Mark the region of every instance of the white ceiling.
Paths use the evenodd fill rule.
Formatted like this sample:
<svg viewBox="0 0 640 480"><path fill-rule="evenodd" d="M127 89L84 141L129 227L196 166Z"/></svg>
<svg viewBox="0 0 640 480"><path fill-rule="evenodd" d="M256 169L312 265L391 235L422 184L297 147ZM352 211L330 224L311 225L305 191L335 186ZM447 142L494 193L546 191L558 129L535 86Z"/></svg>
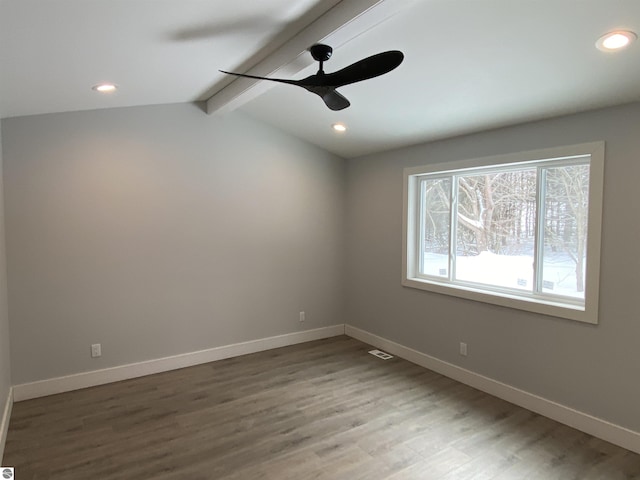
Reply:
<svg viewBox="0 0 640 480"><path fill-rule="evenodd" d="M602 53L594 47L598 36L616 28L640 32L640 0L359 0L101 0L0 0L0 113L4 117L111 107L196 101L214 96L210 103L225 105L216 116L235 108L347 158L414 143L600 107L640 100L640 41L617 53ZM404 63L388 75L339 89L353 104L341 112L330 112L318 97L294 86L269 83L245 90L252 82L240 79L219 93L232 79L218 73L218 69L301 78L317 70L304 48L320 40L336 47L332 59L325 64L325 71L335 71L359 59L385 50L400 49L406 54ZM98 95L89 87L105 80L121 86L115 96ZM350 129L340 136L329 128L339 120Z"/></svg>

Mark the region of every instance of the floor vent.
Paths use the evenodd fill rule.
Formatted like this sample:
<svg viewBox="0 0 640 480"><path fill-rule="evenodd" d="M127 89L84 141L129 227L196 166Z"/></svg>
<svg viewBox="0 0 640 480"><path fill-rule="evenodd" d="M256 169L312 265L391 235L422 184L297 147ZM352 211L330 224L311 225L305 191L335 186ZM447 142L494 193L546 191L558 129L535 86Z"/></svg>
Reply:
<svg viewBox="0 0 640 480"><path fill-rule="evenodd" d="M393 356L385 352L375 349L368 352L369 353L384 360L387 360L393 358Z"/></svg>

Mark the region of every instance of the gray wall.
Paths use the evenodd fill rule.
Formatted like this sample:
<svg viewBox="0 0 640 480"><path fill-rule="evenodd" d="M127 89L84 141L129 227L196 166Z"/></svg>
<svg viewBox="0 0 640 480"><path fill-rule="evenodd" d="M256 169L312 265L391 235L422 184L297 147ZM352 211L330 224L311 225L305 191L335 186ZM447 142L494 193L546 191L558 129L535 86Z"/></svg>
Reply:
<svg viewBox="0 0 640 480"><path fill-rule="evenodd" d="M7 303L7 275L5 245L5 224L4 211L3 172L2 137L0 132L0 422L2 417L11 384L9 327ZM2 449L0 444L0 460L2 453Z"/></svg>
<svg viewBox="0 0 640 480"><path fill-rule="evenodd" d="M184 104L57 114L3 119L7 240L13 376L16 384L156 358L302 330L343 323L344 187L345 161L240 115L209 117L195 106ZM89 358L91 343L102 343L103 357ZM307 322L300 325L297 312L306 311Z"/></svg>
<svg viewBox="0 0 640 480"><path fill-rule="evenodd" d="M640 347L640 307L638 302L640 225L638 210L640 171L640 103L507 128L408 148L349 161L347 187L348 280L346 322L438 358L640 432ZM403 168L407 167L593 141L606 140L599 325L594 326L408 288L401 287L401 249ZM469 357L458 356L459 341L468 342Z"/></svg>
<svg viewBox="0 0 640 480"><path fill-rule="evenodd" d="M640 105L635 104L461 137L348 161L346 169L342 160L242 116L209 117L190 104L133 108L6 119L2 121L13 377L15 384L171 355L310 328L346 322L479 373L640 432L637 404L640 400L640 348L640 309L634 297L640 278L640 264L636 253L640 232L636 205L640 175ZM401 287L402 171L405 167L584 142L606 140L605 188L599 325L594 326ZM0 308L0 386L5 393L9 383L5 313ZM103 343L103 358L90 359L89 344ZM469 344L469 357L457 355L460 340ZM298 311L307 311L307 324L298 324ZM6 310L0 271L0 301Z"/></svg>

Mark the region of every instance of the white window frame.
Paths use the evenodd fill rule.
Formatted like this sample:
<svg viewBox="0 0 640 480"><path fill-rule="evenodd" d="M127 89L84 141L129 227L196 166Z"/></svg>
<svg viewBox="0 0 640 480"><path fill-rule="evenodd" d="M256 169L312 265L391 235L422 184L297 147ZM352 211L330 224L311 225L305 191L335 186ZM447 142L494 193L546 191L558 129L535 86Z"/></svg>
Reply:
<svg viewBox="0 0 640 480"><path fill-rule="evenodd" d="M601 141L575 145L522 152L511 154L422 166L404 169L403 206L403 230L402 285L409 287L532 312L594 324L598 324L598 311L602 214L605 142ZM429 174L449 174L466 170L470 173L475 169L497 166L526 166L527 162L533 165L542 161L569 161L573 158L590 156L589 189L589 201L585 287L585 303L542 296L531 296L525 292L521 294L509 291L501 291L499 287L468 285L419 275L420 250L419 246L420 222L420 177Z"/></svg>

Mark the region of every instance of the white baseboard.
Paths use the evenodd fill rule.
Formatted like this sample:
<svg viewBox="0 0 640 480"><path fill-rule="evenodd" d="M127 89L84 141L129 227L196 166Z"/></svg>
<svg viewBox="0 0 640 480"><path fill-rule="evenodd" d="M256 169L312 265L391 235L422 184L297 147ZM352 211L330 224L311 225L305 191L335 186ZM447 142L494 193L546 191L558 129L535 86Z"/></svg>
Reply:
<svg viewBox="0 0 640 480"><path fill-rule="evenodd" d="M223 359L272 349L340 335L344 335L344 324L281 335L193 352L179 355L131 364L28 383L13 386L13 397L16 402L39 397L95 386L196 365Z"/></svg>
<svg viewBox="0 0 640 480"><path fill-rule="evenodd" d="M2 420L0 424L0 465L3 465L3 458L7 435L13 403L13 389L14 388L10 387L6 401L4 405Z"/></svg>
<svg viewBox="0 0 640 480"><path fill-rule="evenodd" d="M640 433L609 422L503 383L420 352L384 338L349 325L345 325L345 334L402 358L494 396L599 438L640 454Z"/></svg>
<svg viewBox="0 0 640 480"><path fill-rule="evenodd" d="M349 325L336 325L271 337L158 359L13 386L6 401L0 429L0 460L3 454L13 401L20 401L104 384L197 365L223 359L272 349L345 334L460 382L584 432L640 454L640 433L609 422L492 379Z"/></svg>

